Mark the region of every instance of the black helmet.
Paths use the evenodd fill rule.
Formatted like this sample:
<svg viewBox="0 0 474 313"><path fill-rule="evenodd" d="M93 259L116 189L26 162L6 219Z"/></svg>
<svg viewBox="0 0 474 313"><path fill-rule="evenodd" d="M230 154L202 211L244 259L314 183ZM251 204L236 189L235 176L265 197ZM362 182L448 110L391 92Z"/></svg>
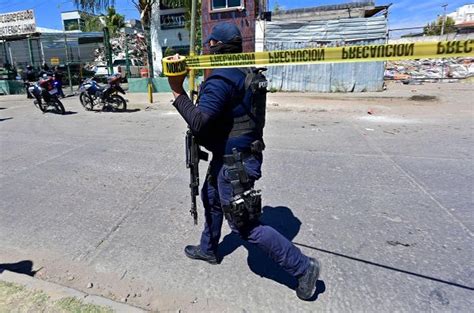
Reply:
<svg viewBox="0 0 474 313"><path fill-rule="evenodd" d="M32 70L33 69L31 65L27 65L26 68L28 70Z"/></svg>

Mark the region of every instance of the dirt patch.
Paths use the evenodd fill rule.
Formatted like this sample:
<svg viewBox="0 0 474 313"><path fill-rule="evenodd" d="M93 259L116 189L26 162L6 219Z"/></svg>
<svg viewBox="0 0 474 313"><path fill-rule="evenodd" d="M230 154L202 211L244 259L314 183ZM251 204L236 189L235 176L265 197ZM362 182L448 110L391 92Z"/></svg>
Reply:
<svg viewBox="0 0 474 313"><path fill-rule="evenodd" d="M414 95L410 97L409 96L409 100L414 101L435 101L439 99L435 96L431 95Z"/></svg>

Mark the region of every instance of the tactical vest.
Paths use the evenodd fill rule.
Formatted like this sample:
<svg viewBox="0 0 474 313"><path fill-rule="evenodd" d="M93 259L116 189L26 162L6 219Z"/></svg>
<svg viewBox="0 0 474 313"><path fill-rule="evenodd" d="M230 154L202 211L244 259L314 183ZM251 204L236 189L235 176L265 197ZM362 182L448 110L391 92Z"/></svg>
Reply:
<svg viewBox="0 0 474 313"><path fill-rule="evenodd" d="M263 137L263 129L265 125L266 101L267 86L268 84L267 80L263 73L266 69L264 68L239 68L237 69L245 75L244 91L239 90L239 87L235 81L235 77L231 77L231 74L227 75L227 71L219 71L210 75L207 79L218 78L216 77L222 78L234 85L236 91L232 99L233 104L233 109L237 109L241 108L244 113L233 117L233 126L228 137L238 137L250 133L254 133L261 138Z"/></svg>

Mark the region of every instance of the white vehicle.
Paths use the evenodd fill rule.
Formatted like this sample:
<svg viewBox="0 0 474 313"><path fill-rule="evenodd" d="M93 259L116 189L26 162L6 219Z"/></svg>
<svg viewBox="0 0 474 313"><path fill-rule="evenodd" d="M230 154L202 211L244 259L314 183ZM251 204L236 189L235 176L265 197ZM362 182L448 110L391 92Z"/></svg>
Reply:
<svg viewBox="0 0 474 313"><path fill-rule="evenodd" d="M129 63L130 75L132 77L139 77L140 75L140 70L145 67L143 63L139 60L135 59L129 59ZM123 78L128 76L126 72L127 72L126 59L115 59L113 62L113 69L114 73L121 73Z"/></svg>
<svg viewBox="0 0 474 313"><path fill-rule="evenodd" d="M94 67L93 71L95 72L95 76L105 76L109 75L108 72L107 66L105 65L98 65Z"/></svg>

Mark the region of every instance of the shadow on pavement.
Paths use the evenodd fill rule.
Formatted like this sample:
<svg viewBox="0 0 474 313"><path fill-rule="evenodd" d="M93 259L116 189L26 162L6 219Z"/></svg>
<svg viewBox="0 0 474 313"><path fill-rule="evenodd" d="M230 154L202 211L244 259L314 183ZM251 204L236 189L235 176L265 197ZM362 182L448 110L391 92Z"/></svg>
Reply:
<svg viewBox="0 0 474 313"><path fill-rule="evenodd" d="M1 273L5 270L18 273L21 274L25 274L31 276L35 276L35 275L37 271L33 271L32 269L33 265L33 262L29 260L23 260L25 261L21 261L14 263L0 263L0 273Z"/></svg>
<svg viewBox="0 0 474 313"><path fill-rule="evenodd" d="M134 113L142 110L138 108L134 109L127 109L124 111L116 111L109 109L104 109L90 110L97 113Z"/></svg>
<svg viewBox="0 0 474 313"><path fill-rule="evenodd" d="M13 119L12 117L7 117L9 118L0 118L0 122L8 120Z"/></svg>
<svg viewBox="0 0 474 313"><path fill-rule="evenodd" d="M257 275L273 280L292 289L296 289L297 285L297 279L285 271L277 264L267 256L257 247L252 244L248 243L243 240L235 233L230 233L224 237L223 241L219 245L218 250L219 258L223 258L230 254L242 245L248 250L248 257L247 261L250 269ZM299 231L301 226L300 220L294 216L292 212L289 208L281 206L275 207L264 206L263 213L260 219L262 223L272 227L280 233L290 241L295 238ZM317 290L315 294L309 301L314 301L324 292L326 288L323 281L318 280L316 284Z"/></svg>
<svg viewBox="0 0 474 313"><path fill-rule="evenodd" d="M62 115L74 115L78 113L79 112L71 111L67 111Z"/></svg>
<svg viewBox="0 0 474 313"><path fill-rule="evenodd" d="M378 263L358 258L340 253L319 248L295 242L295 245L307 248L341 257L355 261L378 267L410 275L429 280L445 284L456 287L473 291L474 287L472 287L445 280L425 275L409 271Z"/></svg>
<svg viewBox="0 0 474 313"><path fill-rule="evenodd" d="M120 113L132 113L136 112L141 111L140 109L136 108L134 109L128 109Z"/></svg>

